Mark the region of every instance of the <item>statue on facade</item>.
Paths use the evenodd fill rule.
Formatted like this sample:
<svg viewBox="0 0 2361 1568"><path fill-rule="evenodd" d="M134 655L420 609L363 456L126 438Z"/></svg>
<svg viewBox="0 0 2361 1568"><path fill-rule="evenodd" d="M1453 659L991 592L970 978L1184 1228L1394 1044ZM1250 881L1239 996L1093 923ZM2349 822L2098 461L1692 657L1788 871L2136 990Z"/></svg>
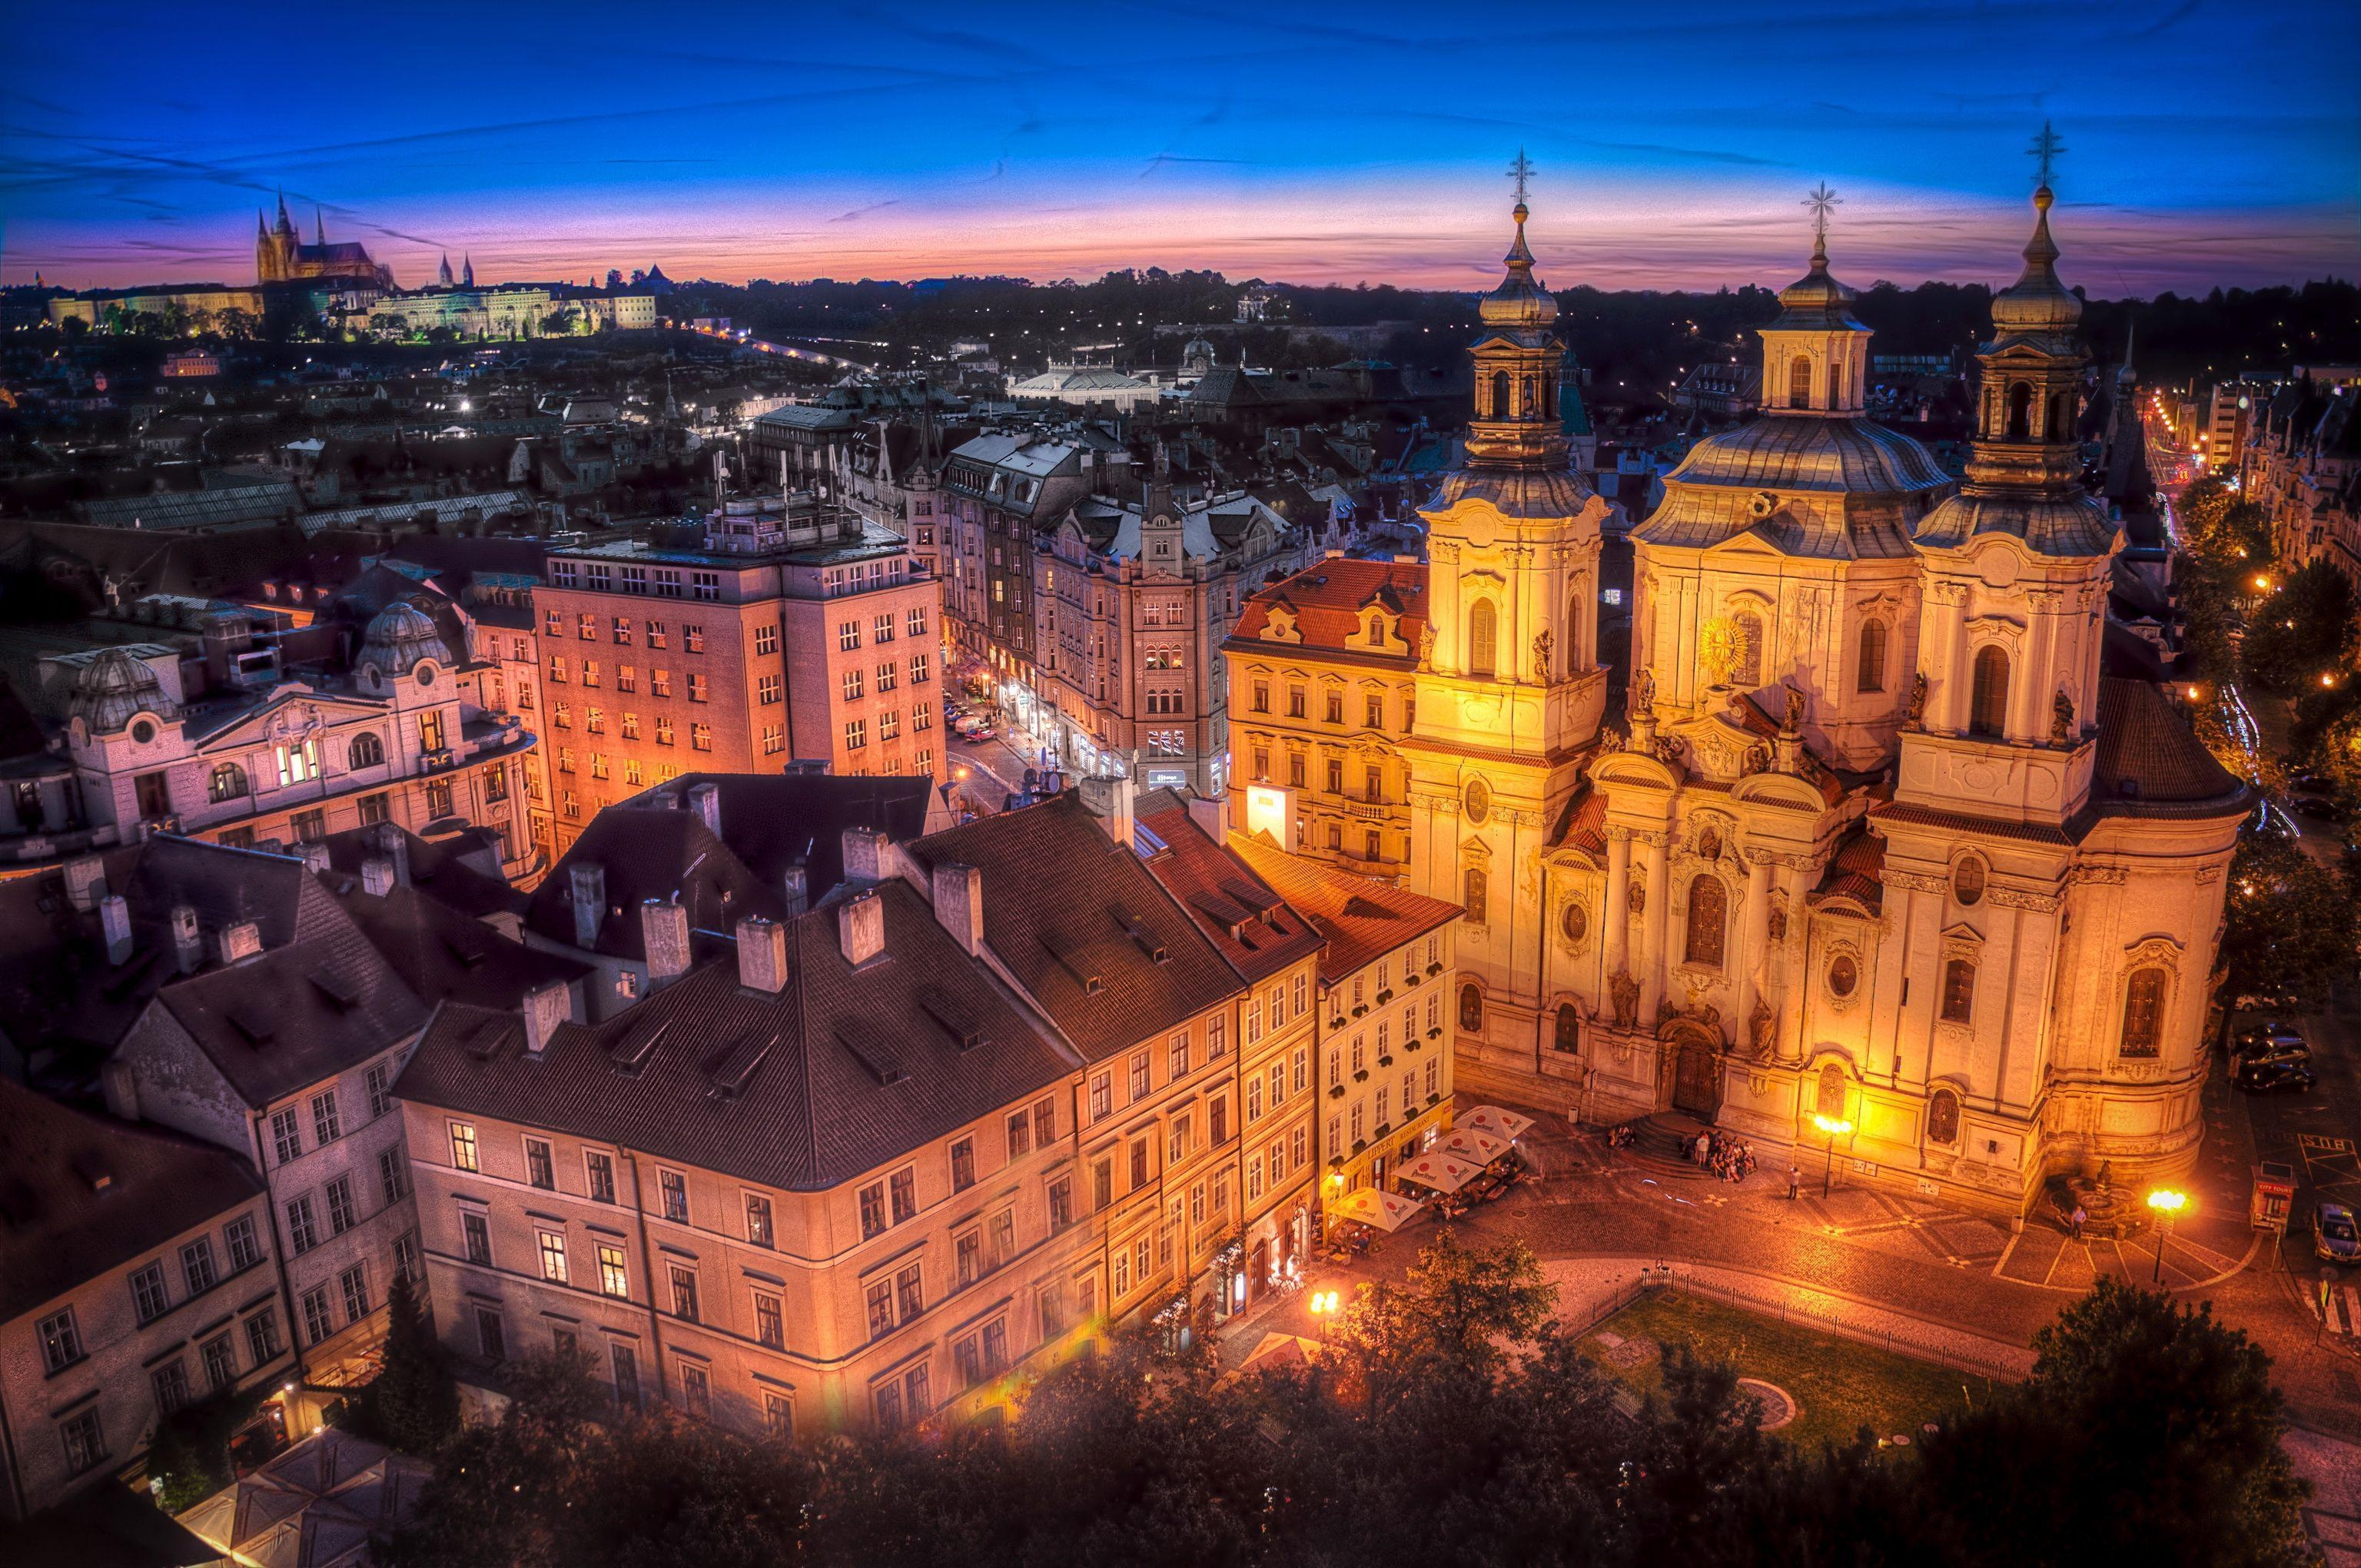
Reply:
<svg viewBox="0 0 2361 1568"><path fill-rule="evenodd" d="M1923 723L1928 695L1928 684L1924 671L1915 673L1910 698L1904 717L1904 725L1916 728Z"/></svg>
<svg viewBox="0 0 2361 1568"><path fill-rule="evenodd" d="M1609 981L1609 991L1616 1028L1627 1031L1634 1027L1637 1022L1640 990L1639 982L1626 970L1619 970Z"/></svg>
<svg viewBox="0 0 2361 1568"><path fill-rule="evenodd" d="M1752 1054L1759 1059L1767 1058L1772 1053L1775 1025L1775 1016L1768 1003L1759 998L1749 1020L1749 1040Z"/></svg>
<svg viewBox="0 0 2361 1568"><path fill-rule="evenodd" d="M1532 641L1533 676L1535 684L1547 685L1553 678L1552 656L1554 635L1550 630L1544 628L1535 635Z"/></svg>
<svg viewBox="0 0 2361 1568"><path fill-rule="evenodd" d="M1768 749L1758 743L1748 747L1741 761L1740 771L1741 776L1750 776L1766 772L1770 766L1772 759Z"/></svg>
<svg viewBox="0 0 2361 1568"><path fill-rule="evenodd" d="M1437 640L1437 635L1433 624L1429 623L1422 629L1418 647L1418 669L1422 672L1432 672L1432 654Z"/></svg>
<svg viewBox="0 0 2361 1568"><path fill-rule="evenodd" d="M2051 744L2061 747L2071 746L2076 737L2076 708L2070 696L2062 685L2055 694L2050 738Z"/></svg>
<svg viewBox="0 0 2361 1568"><path fill-rule="evenodd" d="M1659 736L1654 742L1654 754L1659 761L1676 770L1683 770L1686 766L1686 748L1678 736Z"/></svg>
<svg viewBox="0 0 2361 1568"><path fill-rule="evenodd" d="M1805 696L1794 686L1785 686L1785 711L1782 732L1792 735L1800 733L1805 706Z"/></svg>
<svg viewBox="0 0 2361 1568"><path fill-rule="evenodd" d="M1652 672L1643 667L1633 675L1629 690L1627 707L1630 713L1634 717L1644 718L1652 715L1654 693L1654 682Z"/></svg>
<svg viewBox="0 0 2361 1568"><path fill-rule="evenodd" d="M1626 739L1623 733L1610 727L1602 727L1598 735L1598 750L1602 754L1620 752L1625 749Z"/></svg>

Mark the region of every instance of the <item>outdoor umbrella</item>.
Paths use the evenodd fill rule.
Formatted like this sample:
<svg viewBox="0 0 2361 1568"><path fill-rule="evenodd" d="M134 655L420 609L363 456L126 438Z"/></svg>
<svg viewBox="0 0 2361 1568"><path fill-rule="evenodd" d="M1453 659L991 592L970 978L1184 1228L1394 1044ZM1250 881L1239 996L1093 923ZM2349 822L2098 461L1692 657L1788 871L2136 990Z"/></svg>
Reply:
<svg viewBox="0 0 2361 1568"><path fill-rule="evenodd" d="M1319 1341L1275 1331L1266 1334L1242 1365L1241 1371L1253 1371L1268 1367L1305 1365L1318 1359L1323 1348Z"/></svg>
<svg viewBox="0 0 2361 1568"><path fill-rule="evenodd" d="M1351 1192L1332 1205L1330 1212L1334 1218L1360 1223L1387 1233L1395 1231L1424 1207L1422 1202L1371 1188L1363 1188Z"/></svg>
<svg viewBox="0 0 2361 1568"><path fill-rule="evenodd" d="M1400 1165L1398 1173L1404 1179L1444 1193L1455 1192L1482 1171L1482 1163L1438 1149L1419 1156Z"/></svg>
<svg viewBox="0 0 2361 1568"><path fill-rule="evenodd" d="M1510 1148L1510 1144L1507 1138L1479 1129L1463 1126L1455 1130L1439 1142L1440 1149L1481 1165L1488 1165Z"/></svg>
<svg viewBox="0 0 2361 1568"><path fill-rule="evenodd" d="M1456 1118L1457 1125L1464 1128L1471 1128L1513 1141L1534 1124L1532 1118L1488 1104L1477 1107Z"/></svg>

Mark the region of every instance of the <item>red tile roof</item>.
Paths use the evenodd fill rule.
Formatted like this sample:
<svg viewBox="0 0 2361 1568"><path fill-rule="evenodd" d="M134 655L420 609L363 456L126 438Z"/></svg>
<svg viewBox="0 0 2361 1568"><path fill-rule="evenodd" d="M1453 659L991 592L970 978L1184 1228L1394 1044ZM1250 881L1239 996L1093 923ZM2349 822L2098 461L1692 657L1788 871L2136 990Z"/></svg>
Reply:
<svg viewBox="0 0 2361 1568"><path fill-rule="evenodd" d="M1261 636L1272 609L1283 604L1294 611L1302 646L1397 663L1408 669L1415 663L1415 653L1394 655L1369 649L1361 634L1360 612L1376 601L1401 618L1400 632L1411 650L1415 650L1426 627L1426 565L1334 557L1319 561L1249 598L1231 635L1230 646L1292 647L1294 643L1264 642Z"/></svg>
<svg viewBox="0 0 2361 1568"><path fill-rule="evenodd" d="M1319 966L1323 983L1331 985L1370 963L1381 955L1445 926L1461 915L1461 906L1380 883L1250 839L1232 839L1234 852L1310 920L1328 940Z"/></svg>
<svg viewBox="0 0 2361 1568"><path fill-rule="evenodd" d="M1884 845L1883 839L1857 826L1832 855L1815 896L1846 896L1864 905L1873 914L1882 910L1883 888L1881 880Z"/></svg>
<svg viewBox="0 0 2361 1568"><path fill-rule="evenodd" d="M1171 790L1157 790L1138 799L1138 819L1165 848L1147 860L1148 872L1184 906L1201 931L1245 979L1254 982L1289 968L1324 945L1322 934L1230 848L1213 839L1192 819L1185 803Z"/></svg>

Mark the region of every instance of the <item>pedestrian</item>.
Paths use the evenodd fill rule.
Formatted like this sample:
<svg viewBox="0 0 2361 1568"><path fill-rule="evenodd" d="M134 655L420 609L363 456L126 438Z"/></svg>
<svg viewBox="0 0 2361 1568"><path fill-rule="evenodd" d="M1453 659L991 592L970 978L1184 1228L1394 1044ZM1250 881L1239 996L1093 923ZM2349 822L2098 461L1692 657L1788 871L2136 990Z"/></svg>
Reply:
<svg viewBox="0 0 2361 1568"><path fill-rule="evenodd" d="M2073 1240L2079 1241L2082 1239L2082 1233L2087 1212L2079 1202L2070 1217L2070 1234Z"/></svg>
<svg viewBox="0 0 2361 1568"><path fill-rule="evenodd" d="M1800 1168L1798 1165L1791 1163L1789 1180L1788 1198L1791 1201L1796 1201L1799 1195L1800 1182Z"/></svg>
<svg viewBox="0 0 2361 1568"><path fill-rule="evenodd" d="M1708 1134L1701 1132L1697 1141L1696 1147L1695 1163L1702 1167L1708 1163L1710 1149L1710 1138Z"/></svg>

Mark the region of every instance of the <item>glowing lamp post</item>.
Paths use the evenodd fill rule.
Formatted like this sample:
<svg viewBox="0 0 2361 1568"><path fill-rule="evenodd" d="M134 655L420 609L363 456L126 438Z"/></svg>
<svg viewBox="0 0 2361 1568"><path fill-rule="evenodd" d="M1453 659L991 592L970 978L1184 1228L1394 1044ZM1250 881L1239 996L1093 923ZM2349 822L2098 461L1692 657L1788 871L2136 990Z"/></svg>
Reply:
<svg viewBox="0 0 2361 1568"><path fill-rule="evenodd" d="M2146 1201L2155 1213L2158 1229L2154 1281L2160 1284L2163 1248L2166 1236L2174 1219L2189 1201L2188 1194L2178 1190L2158 1189L2147 1194Z"/></svg>
<svg viewBox="0 0 2361 1568"><path fill-rule="evenodd" d="M1833 1146L1837 1137L1853 1133L1854 1125L1850 1121L1815 1113L1813 1124L1825 1135L1827 1157L1824 1168L1823 1198L1830 1196L1832 1181Z"/></svg>
<svg viewBox="0 0 2361 1568"><path fill-rule="evenodd" d="M1338 1310L1339 1293L1334 1289L1323 1291L1315 1290L1310 1294L1309 1310L1320 1326L1322 1339L1324 1343L1327 1337L1329 1322Z"/></svg>

